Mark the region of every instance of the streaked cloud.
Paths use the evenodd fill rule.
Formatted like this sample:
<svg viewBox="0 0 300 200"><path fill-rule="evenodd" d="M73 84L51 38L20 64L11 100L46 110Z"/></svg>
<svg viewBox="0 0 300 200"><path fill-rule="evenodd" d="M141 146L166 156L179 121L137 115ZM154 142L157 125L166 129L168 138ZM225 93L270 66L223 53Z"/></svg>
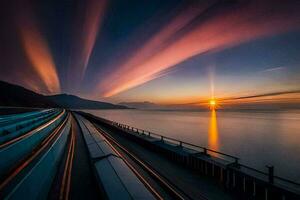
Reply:
<svg viewBox="0 0 300 200"><path fill-rule="evenodd" d="M20 0L19 3L12 1L5 2L1 8L0 55L0 79L26 87L40 93L49 94L58 92L69 93L94 99L114 102L129 101L149 101L161 104L182 104L204 100L214 97L224 102L239 102L258 101L272 97L256 97L232 100L226 98L249 96L277 91L298 90L300 81L299 60L300 2L291 0L253 1L213 1L209 0L199 1L162 1L158 0L144 1L134 1L130 4L126 1L79 0L59 2L55 1L42 1ZM272 96L281 99L284 95Z"/></svg>
<svg viewBox="0 0 300 200"><path fill-rule="evenodd" d="M218 103L217 109L279 109L283 109L300 108L300 90L291 90L289 91L284 91L269 93L264 93L253 95L234 97L235 96L230 97L222 98L217 99L217 105ZM200 99L196 102L186 103L164 103L166 104L147 102L123 102L120 104L132 107L142 109L155 109L178 110L194 110L201 109L208 110L210 105L209 104L209 98L197 98Z"/></svg>
<svg viewBox="0 0 300 200"><path fill-rule="evenodd" d="M41 80L45 86L49 93L60 93L60 84L55 64L47 43L41 32L38 29L37 24L34 19L29 12L24 11L24 15L20 15L21 19L19 19L19 30L22 43L25 52L31 64L31 66L34 71ZM33 85L32 81L27 80L26 82L29 83L34 90L38 90L38 87ZM35 84L41 84L40 82Z"/></svg>
<svg viewBox="0 0 300 200"><path fill-rule="evenodd" d="M218 109L229 109L227 108L237 109L241 108L246 109L262 109L267 108L265 109L272 108L300 108L300 90L292 90L288 91L283 91L268 93L264 93L251 95L241 96L235 96L223 98L217 98L218 105ZM193 109L202 108L207 109L209 106L209 98L199 98L199 100L195 102L180 104L165 104L168 108L177 109Z"/></svg>
<svg viewBox="0 0 300 200"><path fill-rule="evenodd" d="M300 94L300 90L292 90L290 91L286 91L276 92L261 94L245 96L237 97L228 98L222 99L223 101L230 100L235 100L250 99L262 97L271 97L283 95Z"/></svg>
<svg viewBox="0 0 300 200"><path fill-rule="evenodd" d="M283 67L276 67L272 68L269 68L261 71L262 73L271 72L284 70L287 68Z"/></svg>
<svg viewBox="0 0 300 200"><path fill-rule="evenodd" d="M78 13L76 13L75 20L76 20L73 33L74 35L72 43L71 55L69 63L69 74L72 74L73 79L75 77L79 85L84 76L92 53L101 24L105 11L107 4L107 0L89 0L84 2L84 5L80 4Z"/></svg>
<svg viewBox="0 0 300 200"><path fill-rule="evenodd" d="M128 87L127 85L119 86L119 82L127 82L126 78L122 75L132 70L133 67L138 67L144 63L147 59L151 59L151 57L156 55L158 51L160 51L167 47L173 37L193 20L208 8L213 5L216 1L204 1L201 3L196 3L188 5L185 9L181 10L181 12L168 24L161 30L156 34L149 39L142 47L138 49L136 54L127 60L115 71L110 76L105 79L100 83L99 87L104 88L108 86L112 88L120 88L118 90L123 90L122 88ZM159 70L158 74L152 74L148 79L150 80L162 76ZM111 94L118 93L117 91L115 92L111 91L107 93L106 92L105 96L111 96ZM134 71L132 75L136 74L138 77L140 72ZM110 80L120 80L117 82Z"/></svg>
<svg viewBox="0 0 300 200"><path fill-rule="evenodd" d="M166 27L156 35L139 51L132 56L127 62L120 66L120 68L114 75L108 76L101 80L98 86L105 90L104 96L109 97L154 79L157 78L157 74L182 62L194 56L213 51L219 51L253 40L290 31L300 27L298 14L299 4L293 4L294 0L282 6L278 6L279 2L255 1L250 2L243 2L220 11L217 9L211 13L207 14L191 29L170 42L166 43L177 31L179 26L181 31L186 26L188 26L188 21L192 20L194 15L175 18ZM198 13L201 14L201 9Z"/></svg>

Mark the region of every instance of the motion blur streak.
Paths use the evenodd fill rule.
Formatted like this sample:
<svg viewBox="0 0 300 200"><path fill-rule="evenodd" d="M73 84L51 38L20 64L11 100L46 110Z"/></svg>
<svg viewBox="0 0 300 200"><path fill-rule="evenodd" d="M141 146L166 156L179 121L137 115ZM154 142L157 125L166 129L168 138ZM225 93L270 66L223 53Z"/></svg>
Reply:
<svg viewBox="0 0 300 200"><path fill-rule="evenodd" d="M79 9L75 19L75 24L73 32L75 34L73 39L72 50L69 65L69 75L71 75L69 78L69 89L79 89L77 88L81 83L84 78L85 74L95 43L103 17L107 2L106 0L89 0L84 2L84 4L79 4L78 7ZM78 85L74 85L74 79L77 80Z"/></svg>
<svg viewBox="0 0 300 200"><path fill-rule="evenodd" d="M60 92L60 85L55 66L46 44L40 34L33 29L29 30L30 29L22 29L22 38L26 53L34 68L46 85L47 88L50 93L56 93Z"/></svg>
<svg viewBox="0 0 300 200"><path fill-rule="evenodd" d="M88 12L86 13L84 25L82 30L84 30L83 41L82 54L83 64L83 68L82 75L84 76L89 60L90 57L95 43L98 32L100 26L100 22L102 21L103 16L106 5L107 4L105 0L90 0L88 5Z"/></svg>
<svg viewBox="0 0 300 200"><path fill-rule="evenodd" d="M294 108L295 105L300 105L300 90L295 90L293 91L277 92L269 93L254 95L234 97L234 96L216 99L217 110L230 109L271 109L269 108L276 109L280 108L283 109L287 109ZM207 108L208 104L207 103L208 99L203 98L197 102L180 105L183 106L189 106L195 108ZM214 109L210 109L213 111Z"/></svg>
<svg viewBox="0 0 300 200"><path fill-rule="evenodd" d="M177 39L170 43L166 47L161 50L157 49L157 45L146 47L148 48L154 48L150 51L156 53L150 57L144 54L150 50L140 51L131 59L140 61L140 58L146 58L136 66L133 60L129 68L127 63L121 67L124 69L119 69L127 76L108 78L98 85L104 87L106 91L103 96L107 97L112 96L156 78L158 73L184 61L194 56L213 51L220 51L249 41L290 31L299 26L299 15L296 14L300 8L298 4L289 3L279 7L280 2L274 1L270 2L264 1L252 1L240 3L222 12L218 11L197 25ZM107 85L102 83L114 83ZM177 31L177 29L172 30Z"/></svg>
<svg viewBox="0 0 300 200"><path fill-rule="evenodd" d="M37 29L35 25L32 20L28 18L28 19L24 20L20 29L20 33L25 52L32 65L31 65L45 85L49 93L60 93L60 85L59 80L56 69L53 59L46 42L41 34ZM36 89L38 88L33 88Z"/></svg>
<svg viewBox="0 0 300 200"><path fill-rule="evenodd" d="M181 12L168 24L161 30L147 41L142 47L138 49L137 53L132 57L131 57L119 68L108 78L101 82L99 87L101 88L109 86L112 87L116 87L118 83L112 82L111 80L119 79L120 82L123 74L130 70L135 66L141 65L145 60L150 58L157 53L157 51L162 49L167 46L169 40L176 35L175 34L186 26L193 20L202 12L210 6L213 5L214 1L207 2L203 1L202 3L193 4L189 5L186 9L181 10ZM106 96L110 96L108 93Z"/></svg>

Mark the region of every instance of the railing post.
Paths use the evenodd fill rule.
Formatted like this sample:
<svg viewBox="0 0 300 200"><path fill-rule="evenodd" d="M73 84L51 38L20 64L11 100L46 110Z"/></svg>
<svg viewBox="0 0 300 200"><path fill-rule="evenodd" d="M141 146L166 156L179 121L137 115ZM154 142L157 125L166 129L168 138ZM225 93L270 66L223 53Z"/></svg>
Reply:
<svg viewBox="0 0 300 200"><path fill-rule="evenodd" d="M206 156L207 154L207 148L203 148L203 152Z"/></svg>
<svg viewBox="0 0 300 200"><path fill-rule="evenodd" d="M238 166L239 165L238 160L240 159L236 158L235 159L235 166Z"/></svg>
<svg viewBox="0 0 300 200"><path fill-rule="evenodd" d="M256 183L257 182L253 181L253 195L255 198L256 194Z"/></svg>
<svg viewBox="0 0 300 200"><path fill-rule="evenodd" d="M164 137L162 135L161 137L161 141L164 141Z"/></svg>
<svg viewBox="0 0 300 200"><path fill-rule="evenodd" d="M268 173L269 183L273 184L274 182L274 166L267 166L269 165L265 166L268 168Z"/></svg>
<svg viewBox="0 0 300 200"><path fill-rule="evenodd" d="M182 141L179 141L179 146L182 147Z"/></svg>

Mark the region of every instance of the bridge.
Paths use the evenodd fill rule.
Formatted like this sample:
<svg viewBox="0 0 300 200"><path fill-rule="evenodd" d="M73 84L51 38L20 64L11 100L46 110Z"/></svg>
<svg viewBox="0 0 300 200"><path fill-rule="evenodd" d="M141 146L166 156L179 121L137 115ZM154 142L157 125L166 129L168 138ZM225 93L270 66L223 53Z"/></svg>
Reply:
<svg viewBox="0 0 300 200"><path fill-rule="evenodd" d="M94 116L83 112L60 109L40 109L38 110L28 110L22 113L12 113L0 115L0 199L139 199L265 199L300 199L300 184L274 175L274 168L270 165L267 173L242 164L237 157L147 131L116 122Z"/></svg>

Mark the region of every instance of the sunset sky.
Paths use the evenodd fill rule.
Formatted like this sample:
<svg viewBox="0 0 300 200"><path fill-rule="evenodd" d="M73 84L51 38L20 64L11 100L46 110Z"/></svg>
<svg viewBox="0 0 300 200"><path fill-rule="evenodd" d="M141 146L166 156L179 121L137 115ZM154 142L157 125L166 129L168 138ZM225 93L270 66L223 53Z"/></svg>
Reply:
<svg viewBox="0 0 300 200"><path fill-rule="evenodd" d="M88 98L116 103L125 101L130 102L149 101L162 104L195 104L203 102L212 97L222 100L226 103L246 101L250 99L254 101L280 101L300 103L300 0L260 0L256 1L244 0L211 0L207 1L161 0L38 0L13 0L2 3L0 10L0 80L20 85L46 95L61 93L73 94Z"/></svg>

